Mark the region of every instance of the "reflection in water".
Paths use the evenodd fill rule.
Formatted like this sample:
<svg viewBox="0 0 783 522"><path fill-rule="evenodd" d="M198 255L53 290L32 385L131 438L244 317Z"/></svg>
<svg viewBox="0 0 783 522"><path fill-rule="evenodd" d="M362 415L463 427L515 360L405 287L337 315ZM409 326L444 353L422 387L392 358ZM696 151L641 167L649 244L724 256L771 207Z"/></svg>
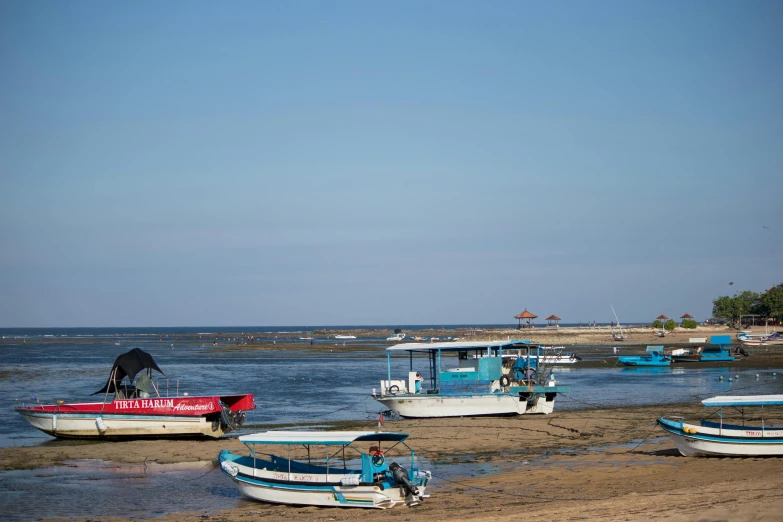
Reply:
<svg viewBox="0 0 783 522"><path fill-rule="evenodd" d="M0 520L24 520L63 517L140 517L159 516L178 511L211 511L236 507L242 501L238 490L217 471L211 472L212 463L195 463L165 466L157 465L145 467L137 465L122 466L95 461L70 461L67 465L48 468L0 472L0 505L4 506Z"/></svg>

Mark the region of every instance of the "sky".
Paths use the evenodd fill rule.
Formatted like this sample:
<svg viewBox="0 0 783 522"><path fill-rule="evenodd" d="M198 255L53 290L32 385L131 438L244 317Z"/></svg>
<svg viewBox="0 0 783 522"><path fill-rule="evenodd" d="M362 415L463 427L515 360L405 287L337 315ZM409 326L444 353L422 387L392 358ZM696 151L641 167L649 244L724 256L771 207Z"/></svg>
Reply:
<svg viewBox="0 0 783 522"><path fill-rule="evenodd" d="M762 291L783 281L783 3L771 1L539 2L394 1L75 2L0 0L0 327L267 325L517 324L513 316L526 308L542 318L555 313L566 323L613 320L612 305L623 323L652 321L656 315L710 317L714 298L744 290Z"/></svg>

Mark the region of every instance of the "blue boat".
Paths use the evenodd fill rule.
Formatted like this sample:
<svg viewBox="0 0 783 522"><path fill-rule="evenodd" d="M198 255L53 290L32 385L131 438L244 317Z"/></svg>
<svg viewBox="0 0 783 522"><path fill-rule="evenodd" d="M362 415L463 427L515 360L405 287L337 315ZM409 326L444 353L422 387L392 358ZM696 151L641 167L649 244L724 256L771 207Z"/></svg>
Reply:
<svg viewBox="0 0 783 522"><path fill-rule="evenodd" d="M701 350L699 362L710 362L731 361L735 360L731 347L731 337L727 335L720 336L710 336L710 346L706 346Z"/></svg>
<svg viewBox="0 0 783 522"><path fill-rule="evenodd" d="M218 455L221 471L232 479L242 494L252 499L271 503L333 507L351 507L385 509L404 504L410 507L420 504L427 495L423 494L432 473L423 471L415 467L414 453L404 441L409 437L405 433L373 431L360 432L292 431L264 431L238 438L251 450L248 456L242 456L223 449ZM405 448L410 451L410 467L406 469L395 462L389 463L393 455L403 456ZM255 448L284 446L288 457L278 456Z"/></svg>
<svg viewBox="0 0 783 522"><path fill-rule="evenodd" d="M659 346L647 346L646 350L649 355L639 356L624 356L618 358L619 362L627 366L651 366L655 367L670 366L671 362L671 357L665 355L663 346L657 345Z"/></svg>

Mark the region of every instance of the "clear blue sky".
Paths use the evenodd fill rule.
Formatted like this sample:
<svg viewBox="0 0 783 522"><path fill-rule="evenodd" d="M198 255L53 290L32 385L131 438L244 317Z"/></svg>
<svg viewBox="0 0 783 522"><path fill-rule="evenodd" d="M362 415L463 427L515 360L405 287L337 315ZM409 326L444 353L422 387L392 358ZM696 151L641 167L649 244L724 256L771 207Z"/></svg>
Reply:
<svg viewBox="0 0 783 522"><path fill-rule="evenodd" d="M1 1L0 6L0 326L138 326L515 323L513 316L526 308L543 317L555 312L566 322L613 320L612 304L623 322L650 321L659 314L709 316L712 298L742 290L761 291L783 281L783 5L775 1L569 2L111 2Z"/></svg>

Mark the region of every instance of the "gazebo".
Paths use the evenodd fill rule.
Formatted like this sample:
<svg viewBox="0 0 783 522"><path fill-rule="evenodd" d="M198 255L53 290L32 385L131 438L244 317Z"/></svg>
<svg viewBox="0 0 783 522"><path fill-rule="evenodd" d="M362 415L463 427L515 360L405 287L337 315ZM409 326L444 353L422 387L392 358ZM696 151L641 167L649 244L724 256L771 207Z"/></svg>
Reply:
<svg viewBox="0 0 783 522"><path fill-rule="evenodd" d="M681 316L680 315L680 319L694 319L695 317L690 314L686 312L686 313Z"/></svg>
<svg viewBox="0 0 783 522"><path fill-rule="evenodd" d="M666 314L662 314L657 317L654 319L661 321L662 323L670 319L671 318L665 315Z"/></svg>
<svg viewBox="0 0 783 522"><path fill-rule="evenodd" d="M552 326L552 322L554 322L556 327L560 327L559 326L558 322L562 319L554 314L553 314L551 315L545 319L548 323L548 326Z"/></svg>
<svg viewBox="0 0 783 522"><path fill-rule="evenodd" d="M518 329L522 329L522 325L521 321L524 319L527 319L527 327L530 327L531 323L531 320L537 318L538 316L531 313L525 308L523 312L513 317L517 318L519 320Z"/></svg>

